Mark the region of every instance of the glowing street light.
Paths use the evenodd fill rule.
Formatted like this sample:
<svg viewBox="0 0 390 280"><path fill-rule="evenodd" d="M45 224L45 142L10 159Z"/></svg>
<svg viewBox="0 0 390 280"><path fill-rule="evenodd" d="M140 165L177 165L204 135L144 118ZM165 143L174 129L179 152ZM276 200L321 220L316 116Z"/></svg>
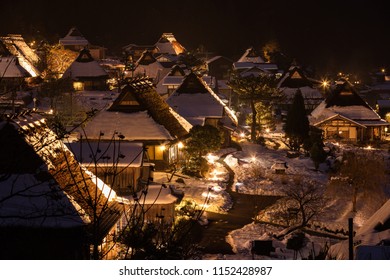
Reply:
<svg viewBox="0 0 390 280"><path fill-rule="evenodd" d="M180 149L184 148L184 144L181 142L178 143L178 148Z"/></svg>

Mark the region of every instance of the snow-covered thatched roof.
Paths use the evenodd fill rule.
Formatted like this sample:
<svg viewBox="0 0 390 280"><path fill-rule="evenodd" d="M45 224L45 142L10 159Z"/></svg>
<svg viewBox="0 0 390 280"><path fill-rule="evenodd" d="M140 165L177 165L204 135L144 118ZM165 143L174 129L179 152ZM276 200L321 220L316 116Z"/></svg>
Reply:
<svg viewBox="0 0 390 280"><path fill-rule="evenodd" d="M3 78L18 78L31 77L31 76L19 63L19 61L17 57L13 56L8 56L10 57L0 57L0 79Z"/></svg>
<svg viewBox="0 0 390 280"><path fill-rule="evenodd" d="M316 86L318 86L319 82L314 81L313 79L309 79L301 68L297 66L291 66L289 70L284 73L284 74L280 79L278 83L278 88L297 88L308 87L313 88Z"/></svg>
<svg viewBox="0 0 390 280"><path fill-rule="evenodd" d="M240 58L238 61L239 62L244 62L261 63L265 63L264 59L262 58L260 54L255 48L251 47L249 48L248 48Z"/></svg>
<svg viewBox="0 0 390 280"><path fill-rule="evenodd" d="M77 28L78 27L72 27L66 35L66 36L60 39L59 42L60 44L65 46L74 45L81 46L85 46L89 45L89 42L88 41L81 33Z"/></svg>
<svg viewBox="0 0 390 280"><path fill-rule="evenodd" d="M88 49L81 50L79 55L73 63L69 67L64 73L63 76L65 78L69 77L76 80L82 78L108 78L108 73L104 69L98 62L93 59Z"/></svg>
<svg viewBox="0 0 390 280"><path fill-rule="evenodd" d="M114 161L117 167L141 167L143 159L143 144L124 141L119 142L117 141L104 142L100 141L79 141L65 144L72 152L78 161L86 167L101 166L106 167L112 165Z"/></svg>
<svg viewBox="0 0 390 280"><path fill-rule="evenodd" d="M354 237L354 243L359 245L355 252L356 254L355 258L362 259L390 259L390 249L389 245L390 241L390 199L386 203L369 218L356 233ZM348 240L333 245L330 249L330 256L339 259L348 259Z"/></svg>
<svg viewBox="0 0 390 280"><path fill-rule="evenodd" d="M0 51L5 46L10 54L18 58L19 64L32 76L30 77L35 77L40 75L39 71L34 65L38 63L40 59L36 53L29 47L22 36L18 34L9 34L6 36L0 37L0 41L3 45L3 47L0 47Z"/></svg>
<svg viewBox="0 0 390 280"><path fill-rule="evenodd" d="M90 122L86 124L85 131L89 138L94 139L98 139L101 132L105 134L100 138L103 140L111 140L114 134L118 134L123 135L127 141L162 141L173 140L173 137L165 127L159 124L149 115L147 111L142 111L129 113L123 112L102 110Z"/></svg>
<svg viewBox="0 0 390 280"><path fill-rule="evenodd" d="M193 72L186 76L183 82L166 101L177 113L185 118L193 125L204 123L205 118L217 118L222 119L224 115L228 116L233 124L237 124L237 120L235 115L223 102L201 78L197 77Z"/></svg>
<svg viewBox="0 0 390 280"><path fill-rule="evenodd" d="M166 53L171 54L178 55L184 52L185 52L185 48L178 42L172 33L163 33L162 35L155 45L158 51L158 53Z"/></svg>
<svg viewBox="0 0 390 280"><path fill-rule="evenodd" d="M8 226L51 228L90 227L97 217L99 221L97 238L102 239L115 224L122 213L122 208L114 191L95 176L80 165L69 150L53 131L48 127L44 118L37 114L20 114L11 118L7 117L0 121L0 198L0 226Z"/></svg>
<svg viewBox="0 0 390 280"><path fill-rule="evenodd" d="M187 121L172 110L158 94L149 79L135 79L122 88L121 93L114 102L111 107L98 113L91 122L87 124L85 130L91 139L97 139L101 130L109 140L115 132L121 133L125 137L124 139L130 141L167 141L187 135L192 126Z"/></svg>
<svg viewBox="0 0 390 280"><path fill-rule="evenodd" d="M319 124L336 116L340 116L342 117L364 125L389 125L386 121L382 120L380 116L361 98L353 87L347 80L342 83L337 85L336 87L326 100L320 103L318 107L313 110L310 116L310 122L315 125Z"/></svg>

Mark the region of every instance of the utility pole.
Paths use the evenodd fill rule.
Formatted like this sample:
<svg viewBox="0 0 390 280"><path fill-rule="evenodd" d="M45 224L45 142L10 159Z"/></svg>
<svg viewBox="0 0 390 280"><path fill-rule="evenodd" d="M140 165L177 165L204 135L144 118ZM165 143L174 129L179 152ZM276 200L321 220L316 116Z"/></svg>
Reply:
<svg viewBox="0 0 390 280"><path fill-rule="evenodd" d="M353 218L349 218L348 220L348 224L349 240L349 260L353 260L354 259L354 255L353 240Z"/></svg>

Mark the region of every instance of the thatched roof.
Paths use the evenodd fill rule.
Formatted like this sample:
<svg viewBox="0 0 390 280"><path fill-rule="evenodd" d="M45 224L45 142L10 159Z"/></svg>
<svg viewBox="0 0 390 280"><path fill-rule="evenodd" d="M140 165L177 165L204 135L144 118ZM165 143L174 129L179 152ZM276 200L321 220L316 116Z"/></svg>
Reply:
<svg viewBox="0 0 390 280"><path fill-rule="evenodd" d="M149 79L143 78L139 79L135 79L131 81L123 88L121 93L109 109L109 111L116 111L132 113L146 110L150 116L159 124L165 127L173 137L182 137L188 134L191 125L177 115L173 113L169 106L157 92Z"/></svg>
<svg viewBox="0 0 390 280"><path fill-rule="evenodd" d="M326 105L326 108L337 106L343 107L350 106L362 106L371 109L371 108L359 95L353 85L349 82L345 80L336 85L334 89L325 101Z"/></svg>
<svg viewBox="0 0 390 280"><path fill-rule="evenodd" d="M297 66L293 66L281 77L279 82L278 85L279 88L294 88L309 87L314 88L315 84L312 80L308 79L306 75L303 70L299 67Z"/></svg>
<svg viewBox="0 0 390 280"><path fill-rule="evenodd" d="M1 175L12 176L17 173L19 177L33 175L37 178L48 188L58 188L62 200L68 201L67 205L71 205L83 222L80 226L86 226L90 235L101 240L115 224L123 213L123 207L119 204L115 193L99 179L80 165L64 144L51 129L47 126L44 118L36 114L24 114L11 118L0 120L0 144L1 150L0 167L6 166L7 162L11 163L6 170L2 168ZM56 197L50 196L48 191L45 199L33 197L29 198L36 207L46 207L56 202ZM61 223L57 221L52 227L62 228ZM25 188L34 188L26 184ZM2 194L6 191L3 185ZM28 205L18 207L25 207L28 211Z"/></svg>

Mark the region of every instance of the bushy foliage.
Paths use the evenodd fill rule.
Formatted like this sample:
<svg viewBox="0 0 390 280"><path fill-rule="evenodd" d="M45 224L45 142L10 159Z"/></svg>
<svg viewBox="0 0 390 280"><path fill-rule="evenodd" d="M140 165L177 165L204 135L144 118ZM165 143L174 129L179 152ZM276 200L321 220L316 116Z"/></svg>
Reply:
<svg viewBox="0 0 390 280"><path fill-rule="evenodd" d="M199 174L199 173L204 162L203 156L211 152L217 151L221 147L223 140L221 133L216 127L209 125L202 126L196 125L190 130L188 139L186 142L185 148L184 150L188 157L186 168L187 172L195 174Z"/></svg>

